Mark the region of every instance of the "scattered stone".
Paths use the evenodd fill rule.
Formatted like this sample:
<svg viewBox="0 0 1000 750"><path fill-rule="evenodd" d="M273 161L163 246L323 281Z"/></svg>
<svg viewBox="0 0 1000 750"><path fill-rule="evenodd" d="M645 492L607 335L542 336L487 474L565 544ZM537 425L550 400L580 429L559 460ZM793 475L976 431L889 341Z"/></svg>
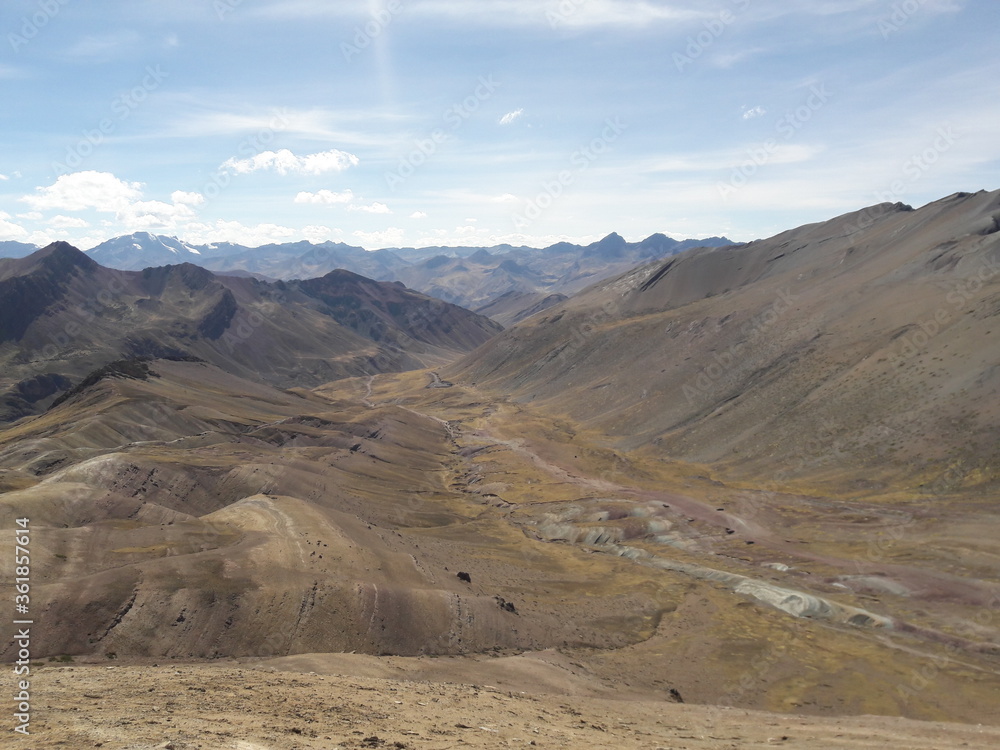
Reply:
<svg viewBox="0 0 1000 750"><path fill-rule="evenodd" d="M496 599L501 609L514 614L518 614L515 605L511 602L506 601L504 598L497 596Z"/></svg>

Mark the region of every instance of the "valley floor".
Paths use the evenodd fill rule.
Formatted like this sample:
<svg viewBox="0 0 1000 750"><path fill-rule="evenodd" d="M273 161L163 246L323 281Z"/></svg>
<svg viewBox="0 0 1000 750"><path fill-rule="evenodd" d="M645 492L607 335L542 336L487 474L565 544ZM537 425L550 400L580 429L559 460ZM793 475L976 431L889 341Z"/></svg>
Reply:
<svg viewBox="0 0 1000 750"><path fill-rule="evenodd" d="M999 518L990 497L927 497L855 490L837 495L718 477L708 468L620 447L585 425L460 384L445 387L428 371L342 381L311 391L275 391L196 363L157 362L155 379L105 381L60 409L0 431L0 528L31 509L35 659L45 662L32 677L34 737L19 744L7 733L0 747L243 750L384 747L742 748L999 747L996 700L1000 692ZM13 556L12 535L0 543L0 555Z"/></svg>

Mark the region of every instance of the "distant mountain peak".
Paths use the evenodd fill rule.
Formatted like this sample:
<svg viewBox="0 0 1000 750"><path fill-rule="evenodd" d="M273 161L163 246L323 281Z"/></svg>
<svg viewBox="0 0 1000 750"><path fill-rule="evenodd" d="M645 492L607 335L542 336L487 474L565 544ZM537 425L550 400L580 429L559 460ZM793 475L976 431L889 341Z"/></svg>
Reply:
<svg viewBox="0 0 1000 750"><path fill-rule="evenodd" d="M598 242L597 245L602 248L618 248L626 246L628 244L624 237L616 232L612 232Z"/></svg>
<svg viewBox="0 0 1000 750"><path fill-rule="evenodd" d="M175 237L165 236L143 231L110 239L91 249L88 254L93 259L105 266L138 270L136 266L144 267L174 264L187 260L196 261L202 257L201 249L186 243Z"/></svg>

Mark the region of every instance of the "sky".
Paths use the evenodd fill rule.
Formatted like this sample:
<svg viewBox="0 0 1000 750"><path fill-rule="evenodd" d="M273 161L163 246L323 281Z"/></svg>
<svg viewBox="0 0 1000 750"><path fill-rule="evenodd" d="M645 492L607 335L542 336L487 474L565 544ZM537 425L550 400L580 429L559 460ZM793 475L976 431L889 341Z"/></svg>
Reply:
<svg viewBox="0 0 1000 750"><path fill-rule="evenodd" d="M923 205L955 192L1000 188L1000 2L990 0L162 0L3 0L0 20L0 239L36 243L66 240L86 250L111 237L144 230L199 244L227 241L253 246L271 242L334 240L365 247L532 245L593 241L615 231L634 242L658 231L679 238L723 235L742 242L886 201Z"/></svg>

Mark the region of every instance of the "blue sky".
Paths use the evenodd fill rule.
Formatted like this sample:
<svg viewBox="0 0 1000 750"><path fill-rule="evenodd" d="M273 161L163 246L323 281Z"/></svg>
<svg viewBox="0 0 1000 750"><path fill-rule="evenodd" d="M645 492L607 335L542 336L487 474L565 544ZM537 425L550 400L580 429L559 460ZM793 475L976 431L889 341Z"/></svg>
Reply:
<svg viewBox="0 0 1000 750"><path fill-rule="evenodd" d="M616 231L632 241L660 231L680 238L722 235L746 241L889 199L920 205L953 192L1000 188L1000 4L993 0L346 0L103 0L5 0L0 18L0 238L44 243L64 238L86 249L113 236L143 230L196 242L343 241L368 247L589 241Z"/></svg>

